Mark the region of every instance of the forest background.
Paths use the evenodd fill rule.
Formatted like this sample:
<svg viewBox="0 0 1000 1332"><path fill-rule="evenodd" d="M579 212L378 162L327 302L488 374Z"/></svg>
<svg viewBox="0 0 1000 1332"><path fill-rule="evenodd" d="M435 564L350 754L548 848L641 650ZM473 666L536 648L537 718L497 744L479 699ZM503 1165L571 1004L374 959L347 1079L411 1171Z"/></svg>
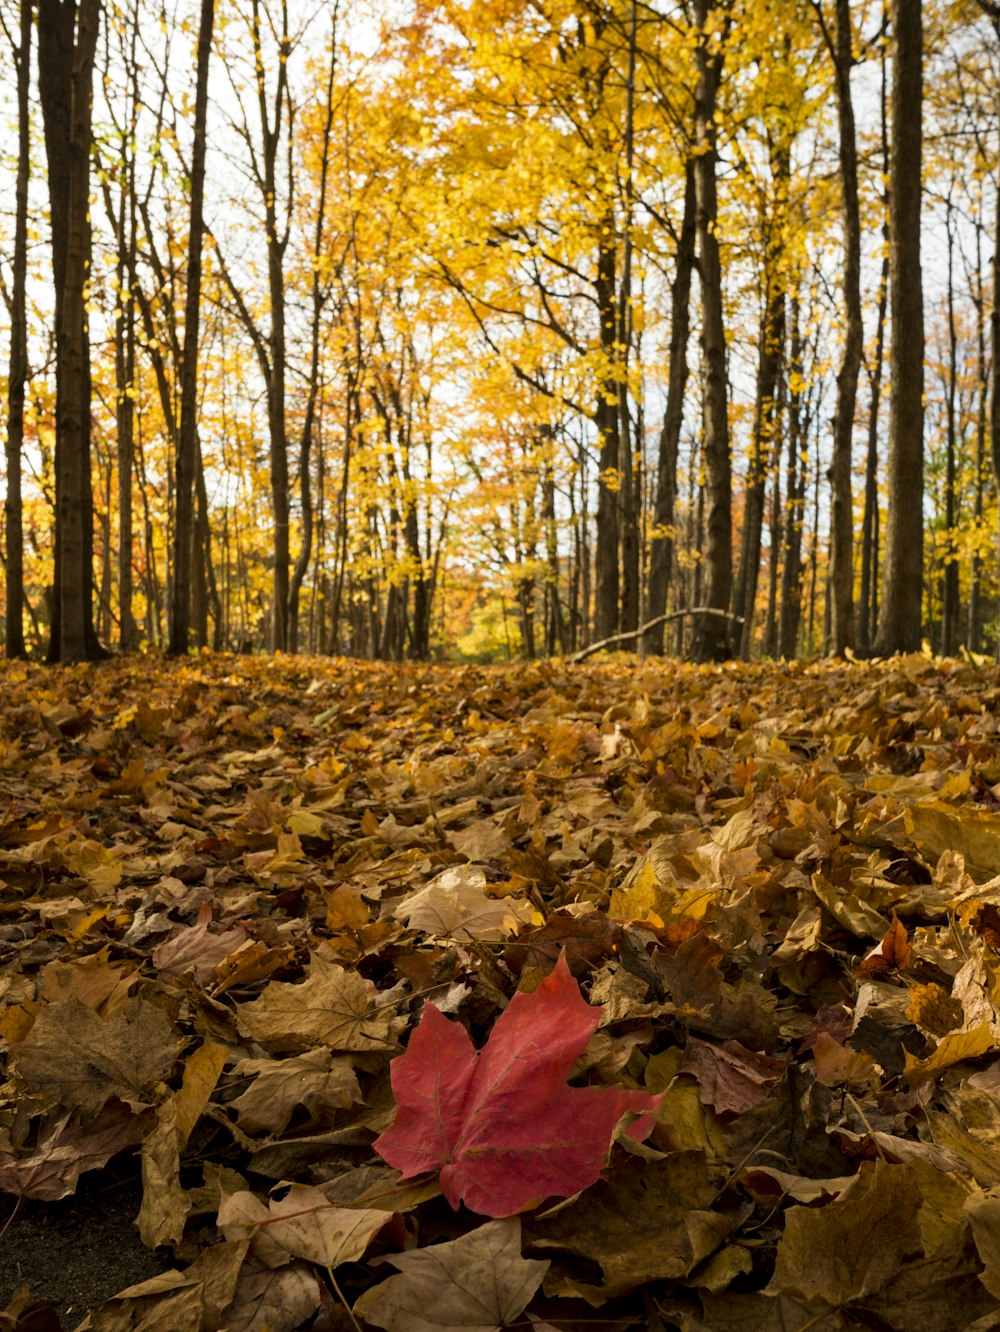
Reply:
<svg viewBox="0 0 1000 1332"><path fill-rule="evenodd" d="M989 0L659 0L431 0L371 7L295 0L1 0L0 385L5 399L4 650L70 661L143 646L345 653L382 659L568 654L602 641L710 657L1000 647L996 480L1000 470L998 187L1000 8Z"/></svg>

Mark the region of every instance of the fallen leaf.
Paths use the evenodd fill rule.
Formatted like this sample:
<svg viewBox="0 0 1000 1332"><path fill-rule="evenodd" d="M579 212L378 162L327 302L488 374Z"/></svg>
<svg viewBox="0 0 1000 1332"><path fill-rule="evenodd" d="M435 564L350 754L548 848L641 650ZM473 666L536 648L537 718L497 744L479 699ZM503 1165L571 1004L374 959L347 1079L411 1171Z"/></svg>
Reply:
<svg viewBox="0 0 1000 1332"><path fill-rule="evenodd" d="M0 1191L45 1201L54 1201L72 1194L82 1173L102 1167L113 1157L141 1142L150 1129L152 1113L134 1114L122 1103L114 1102L104 1107L99 1121L89 1126L71 1123L65 1114L42 1135L34 1149L23 1155L12 1152L0 1152Z"/></svg>
<svg viewBox="0 0 1000 1332"><path fill-rule="evenodd" d="M601 1281L585 1281L577 1277L557 1278L555 1266L546 1283L547 1292L582 1297L595 1306L648 1282L686 1277L713 1252L732 1230L732 1219L709 1209L719 1189L700 1151L670 1155L666 1160L649 1163L633 1157L620 1161L579 1200L554 1210L551 1215L525 1221L526 1237L533 1250L558 1251L586 1259L601 1271Z"/></svg>
<svg viewBox="0 0 1000 1332"><path fill-rule="evenodd" d="M293 1332L306 1325L321 1305L321 1289L316 1270L302 1263L294 1263L273 1270L248 1260L241 1270L232 1302L225 1311L225 1332Z"/></svg>
<svg viewBox="0 0 1000 1332"><path fill-rule="evenodd" d="M184 1271L173 1269L123 1290L77 1326L75 1332L165 1332L202 1332L207 1328L224 1327L223 1313L231 1304L249 1241L243 1240L214 1245L206 1250Z"/></svg>
<svg viewBox="0 0 1000 1332"><path fill-rule="evenodd" d="M521 1257L521 1228L518 1219L490 1221L458 1239L386 1258L400 1273L365 1292L353 1306L356 1314L388 1332L437 1332L446 1327L458 1332L497 1332L521 1316L550 1266L547 1261L527 1260Z"/></svg>
<svg viewBox="0 0 1000 1332"><path fill-rule="evenodd" d="M832 1087L846 1085L856 1091L873 1090L880 1082L880 1075L872 1055L854 1049L838 1042L824 1030L817 1034L812 1046L817 1079L825 1086Z"/></svg>
<svg viewBox="0 0 1000 1332"><path fill-rule="evenodd" d="M486 1047L477 1054L464 1027L447 1019L429 1002L406 1050L390 1067L398 1110L393 1126L375 1141L375 1149L406 1178L440 1168L442 1192L454 1208L464 1201L472 1210L491 1216L508 1216L547 1196L567 1196L591 1185L599 1176L616 1124L627 1112L641 1116L630 1132L640 1141L650 1130L660 1097L612 1088L570 1088L564 1078L600 1021L600 1010L585 1003L562 955L553 972L530 994L517 993L495 1026Z"/></svg>
<svg viewBox="0 0 1000 1332"><path fill-rule="evenodd" d="M307 979L300 983L270 982L258 1000L237 1006L237 1020L241 1032L262 1043L276 1053L307 1051L323 1044L333 1050L351 1051L384 1050L392 1048L401 1022L388 1011L379 1012L372 1004L374 989L357 974L313 954Z"/></svg>
<svg viewBox="0 0 1000 1332"><path fill-rule="evenodd" d="M175 1028L161 1009L141 998L128 998L105 1020L74 998L42 1007L26 1040L12 1049L11 1059L20 1078L55 1103L96 1115L112 1096L138 1109L160 1098L155 1086L169 1074L178 1053Z"/></svg>
<svg viewBox="0 0 1000 1332"><path fill-rule="evenodd" d="M901 1165L863 1163L857 1177L835 1202L819 1209L797 1205L786 1212L784 1233L779 1241L774 1271L766 1293L797 1295L808 1301L820 1300L830 1307L841 1307L883 1290L907 1259L923 1254L917 1216L921 1198L916 1171Z"/></svg>
<svg viewBox="0 0 1000 1332"><path fill-rule="evenodd" d="M423 931L434 937L449 939L473 939L497 941L506 937L531 918L531 905L510 897L495 899L485 897L486 878L483 870L470 866L459 866L445 871L423 889L411 895L393 908L393 914L405 922L410 929Z"/></svg>
<svg viewBox="0 0 1000 1332"><path fill-rule="evenodd" d="M203 984L211 981L218 966L241 947L247 937L246 927L239 924L216 933L209 930L212 919L212 906L205 902L201 907L195 924L180 931L153 950L152 959L155 966L163 972L178 974L190 969Z"/></svg>
<svg viewBox="0 0 1000 1332"><path fill-rule="evenodd" d="M957 1063L977 1058L994 1048L995 1043L987 1023L968 1031L958 1031L949 1033L942 1038L933 1053L925 1059L920 1059L907 1052L904 1076L911 1082L927 1078Z"/></svg>
<svg viewBox="0 0 1000 1332"><path fill-rule="evenodd" d="M143 1143L142 1158L143 1199L137 1222L143 1243L151 1249L166 1243L180 1243L192 1201L180 1185L181 1156L192 1131L202 1114L215 1087L228 1055L228 1048L208 1041L187 1058L181 1089L161 1104L156 1111L156 1126Z"/></svg>
<svg viewBox="0 0 1000 1332"><path fill-rule="evenodd" d="M571 973L578 978L586 977L615 951L622 934L622 926L601 912L591 912L584 915L556 912L541 926L524 932L515 940L509 941L504 950L504 959L514 975L521 976L523 972L538 969L548 971L554 966L561 951L565 953Z"/></svg>
<svg viewBox="0 0 1000 1332"><path fill-rule="evenodd" d="M372 1240L390 1221L392 1214L382 1209L343 1208L331 1204L320 1190L313 1186L294 1184L280 1200L270 1199L266 1206L251 1192L241 1192L223 1199L218 1214L218 1224L229 1239L247 1237L260 1261L272 1267L285 1263L291 1257L304 1259L325 1268L334 1268L343 1263L357 1261L363 1256Z"/></svg>
<svg viewBox="0 0 1000 1332"><path fill-rule="evenodd" d="M733 1116L741 1114L763 1100L770 1088L787 1074L787 1063L747 1049L735 1041L727 1041L719 1047L690 1036L685 1047L684 1060L679 1071L693 1076L699 1084L703 1103L711 1106L719 1116Z"/></svg>
<svg viewBox="0 0 1000 1332"><path fill-rule="evenodd" d="M304 1108L315 1122L331 1116L339 1109L345 1109L362 1098L356 1075L349 1058L334 1056L329 1049L317 1049L298 1056L281 1059L240 1060L233 1069L233 1077L253 1077L253 1081L245 1092L229 1104L236 1110L240 1126L246 1132L266 1131L277 1136L283 1131L297 1108Z"/></svg>

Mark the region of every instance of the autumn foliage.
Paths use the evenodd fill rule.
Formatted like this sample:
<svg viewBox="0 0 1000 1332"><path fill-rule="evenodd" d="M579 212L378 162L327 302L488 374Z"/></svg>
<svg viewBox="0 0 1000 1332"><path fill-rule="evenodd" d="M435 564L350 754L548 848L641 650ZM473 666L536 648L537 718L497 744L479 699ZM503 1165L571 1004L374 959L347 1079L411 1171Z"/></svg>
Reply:
<svg viewBox="0 0 1000 1332"><path fill-rule="evenodd" d="M536 665L505 668L389 667L315 658L203 656L169 664L148 657L54 671L7 662L0 676L0 765L7 802L0 831L3 1083L0 1178L14 1243L22 1205L59 1203L88 1173L135 1164L144 1189L136 1226L165 1269L92 1310L80 1329L382 1328L399 1331L518 1327L986 1329L1000 1298L1000 768L997 740L1000 671L915 657L869 666ZM12 1294L5 1324L25 1332L32 1291Z"/></svg>

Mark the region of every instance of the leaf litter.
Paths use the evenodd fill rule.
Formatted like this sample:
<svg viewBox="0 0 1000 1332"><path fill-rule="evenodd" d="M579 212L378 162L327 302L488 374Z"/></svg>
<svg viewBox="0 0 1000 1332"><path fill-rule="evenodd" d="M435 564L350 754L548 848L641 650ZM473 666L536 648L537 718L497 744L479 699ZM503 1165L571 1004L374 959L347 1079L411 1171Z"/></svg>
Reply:
<svg viewBox="0 0 1000 1332"><path fill-rule="evenodd" d="M4 1328L201 1330L591 1328L1000 1329L1000 672L913 656L881 664L687 666L627 661L478 668L205 656L171 664L151 658L69 668L0 666L0 1051L0 1189L9 1199L4 1246L18 1246L19 1213L90 1195L88 1182L131 1166L143 1183L134 1226L162 1265L70 1322L28 1285L7 1289Z"/></svg>

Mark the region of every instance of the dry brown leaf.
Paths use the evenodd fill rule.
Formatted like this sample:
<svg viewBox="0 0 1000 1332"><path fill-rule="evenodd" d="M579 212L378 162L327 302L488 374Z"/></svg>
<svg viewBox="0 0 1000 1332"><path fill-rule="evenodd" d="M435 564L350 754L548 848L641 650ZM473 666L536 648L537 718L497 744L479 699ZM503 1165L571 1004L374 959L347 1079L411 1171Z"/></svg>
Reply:
<svg viewBox="0 0 1000 1332"><path fill-rule="evenodd" d="M106 1106L98 1123L82 1125L69 1122L69 1116L64 1114L42 1132L35 1148L23 1156L12 1151L0 1153L0 1191L46 1201L54 1201L74 1193L80 1174L104 1166L111 1158L141 1142L150 1129L152 1111L134 1115L123 1103Z"/></svg>
<svg viewBox="0 0 1000 1332"><path fill-rule="evenodd" d="M442 873L423 889L411 895L393 908L393 914L405 922L410 929L423 931L433 937L446 939L496 941L507 937L523 923L531 920L532 910L529 904L510 897L498 899L486 898L486 878L482 870L472 866L456 866Z"/></svg>
<svg viewBox="0 0 1000 1332"><path fill-rule="evenodd" d="M396 1034L403 1024L388 1010L379 1011L373 1002L375 990L357 974L313 954L310 961L307 979L300 983L270 982L258 1000L238 1006L237 1019L240 1031L277 1053L306 1051L322 1045L334 1050L349 1051L389 1050L394 1047Z"/></svg>
<svg viewBox="0 0 1000 1332"><path fill-rule="evenodd" d="M392 1214L380 1209L343 1208L331 1204L320 1190L314 1186L294 1184L280 1200L270 1199L267 1207L251 1192L243 1192L224 1198L218 1214L219 1225L230 1240L245 1237L250 1241L255 1254L266 1266L275 1267L294 1258L304 1259L325 1268L334 1268L343 1263L359 1261L374 1238L390 1221Z"/></svg>
<svg viewBox="0 0 1000 1332"><path fill-rule="evenodd" d="M202 1046L187 1059L181 1089L157 1108L155 1127L143 1144L142 1157L143 1200L137 1222L143 1242L150 1248L180 1241L192 1201L180 1184L181 1154L215 1087L228 1055L227 1047L208 1042Z"/></svg>
<svg viewBox="0 0 1000 1332"><path fill-rule="evenodd" d="M602 1178L577 1199L553 1211L551 1215L525 1221L525 1233L533 1248L555 1258L560 1252L587 1259L601 1269L602 1279L591 1283L569 1273L563 1274L557 1262L546 1279L546 1294L581 1296L595 1306L648 1282L687 1276L721 1244L733 1228L729 1218L709 1209L718 1189L700 1152L673 1154L664 1161L648 1162L632 1157L616 1160Z"/></svg>
<svg viewBox="0 0 1000 1332"><path fill-rule="evenodd" d="M172 1069L178 1050L175 1028L161 1009L141 998L128 998L105 1021L75 998L41 1008L27 1039L12 1050L12 1060L19 1077L52 1101L94 1115L113 1096L139 1110L161 1098L158 1086Z"/></svg>
<svg viewBox="0 0 1000 1332"><path fill-rule="evenodd" d="M305 1264L295 1263L272 1270L249 1260L242 1267L232 1302L225 1312L225 1332L294 1332L306 1325L320 1306L322 1295L320 1281L315 1269Z"/></svg>
<svg viewBox="0 0 1000 1332"><path fill-rule="evenodd" d="M767 1294L790 1294L838 1308L879 1292L894 1278L905 1261L923 1252L917 1216L922 1200L916 1171L904 1165L892 1166L881 1162L863 1165L854 1182L836 1201L820 1209L798 1206L788 1210Z"/></svg>
<svg viewBox="0 0 1000 1332"><path fill-rule="evenodd" d="M385 1258L400 1272L364 1293L355 1305L355 1312L374 1325L390 1332L440 1332L441 1328L459 1332L496 1332L522 1315L549 1266L547 1261L526 1260L521 1257L521 1224L516 1218L490 1222L452 1241Z"/></svg>
<svg viewBox="0 0 1000 1332"><path fill-rule="evenodd" d="M247 937L246 928L241 923L216 933L209 929L213 914L211 905L205 902L201 907L195 924L183 929L154 949L152 959L155 966L163 972L179 974L191 969L201 983L211 982L218 966L241 947Z"/></svg>
<svg viewBox="0 0 1000 1332"><path fill-rule="evenodd" d="M174 1269L125 1289L78 1325L76 1332L172 1332L202 1332L207 1328L223 1327L223 1314L232 1301L248 1244L245 1240L221 1243L207 1249L184 1272Z"/></svg>
<svg viewBox="0 0 1000 1332"><path fill-rule="evenodd" d="M360 1088L350 1058L334 1056L329 1049L319 1049L279 1060L241 1060L233 1069L233 1077L253 1077L253 1081L244 1093L229 1104L236 1110L240 1126L245 1132L265 1131L276 1136L283 1131L297 1108L306 1109L313 1121L320 1121L361 1100Z"/></svg>

